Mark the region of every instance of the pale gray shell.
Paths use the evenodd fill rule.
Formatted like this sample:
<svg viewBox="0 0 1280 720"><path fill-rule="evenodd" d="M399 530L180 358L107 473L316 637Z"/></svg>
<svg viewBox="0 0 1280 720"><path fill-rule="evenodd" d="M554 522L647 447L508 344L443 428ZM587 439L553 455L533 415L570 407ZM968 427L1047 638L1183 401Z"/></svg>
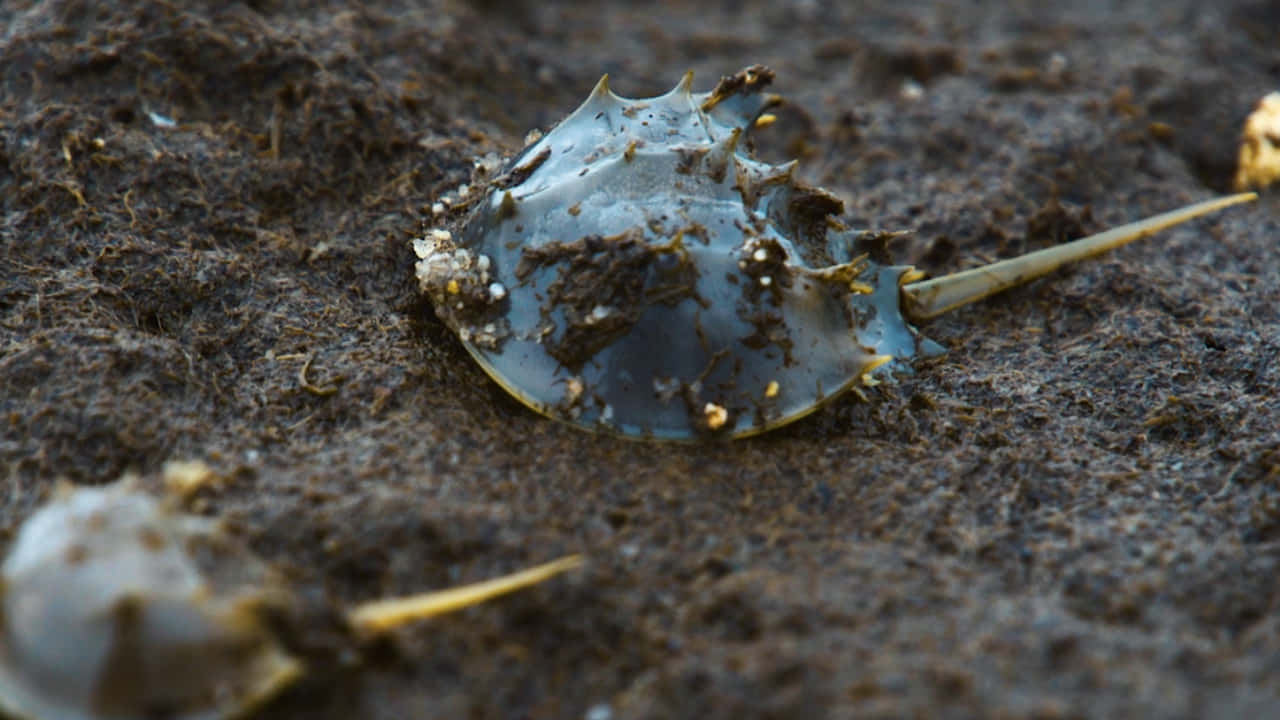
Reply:
<svg viewBox="0 0 1280 720"><path fill-rule="evenodd" d="M161 717L190 720L230 717L250 709L292 681L301 672L298 664L284 653L256 616L262 600L256 561L224 538L209 520L168 512L152 498L119 482L116 486L65 491L24 523L0 571L0 712L29 720L94 720Z"/></svg>
<svg viewBox="0 0 1280 720"><path fill-rule="evenodd" d="M860 238L834 222L842 204L829 194L794 181L792 162L778 167L752 158L744 134L778 98L761 92L773 73L759 65L724 79L711 93L693 94L689 75L668 94L648 99L624 99L609 92L605 80L577 111L523 151L487 189L457 237L441 228L416 241L418 279L438 310L489 374L522 402L553 418L631 436L688 439L708 434L735 436L752 434L794 420L848 389L890 358L913 357L922 342L899 313L899 283L909 268L877 265L856 254Z"/></svg>

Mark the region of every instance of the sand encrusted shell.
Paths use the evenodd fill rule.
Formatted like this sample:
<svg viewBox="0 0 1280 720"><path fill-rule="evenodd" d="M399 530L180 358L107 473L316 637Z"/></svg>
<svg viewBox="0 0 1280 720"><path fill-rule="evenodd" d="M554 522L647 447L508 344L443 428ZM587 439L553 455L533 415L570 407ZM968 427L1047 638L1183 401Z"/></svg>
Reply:
<svg viewBox="0 0 1280 720"><path fill-rule="evenodd" d="M554 418L627 435L675 439L752 434L800 417L857 383L890 359L914 356L922 342L899 314L898 286L910 268L879 266L858 253L882 237L849 233L833 219L843 209L837 198L795 180L794 162L775 166L750 156L746 133L779 98L762 92L773 73L760 65L726 78L711 93L691 93L691 74L666 95L648 99L621 99L602 82L578 110L523 151L489 184L460 232L438 227L416 242L418 280L436 308L490 375L525 404Z"/></svg>
<svg viewBox="0 0 1280 720"><path fill-rule="evenodd" d="M264 626L260 612L265 599L261 565L206 519L171 512L151 497L122 482L110 487L66 490L24 523L0 571L0 710L26 720L92 720L160 717L191 720L231 717L250 710L298 677L300 666L284 652Z"/></svg>

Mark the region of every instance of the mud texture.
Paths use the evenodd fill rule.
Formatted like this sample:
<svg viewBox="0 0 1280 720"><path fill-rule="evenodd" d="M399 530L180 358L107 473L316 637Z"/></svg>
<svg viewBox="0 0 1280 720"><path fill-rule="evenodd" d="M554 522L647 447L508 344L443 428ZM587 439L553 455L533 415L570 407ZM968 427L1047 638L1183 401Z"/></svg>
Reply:
<svg viewBox="0 0 1280 720"><path fill-rule="evenodd" d="M660 447L589 434L540 418L490 383L416 289L411 246L437 197L470 178L474 156L518 150L526 131L563 118L606 71L620 95L655 96L691 68L699 90L753 62L769 65L789 102L755 142L770 162L799 156L801 177L845 199L850 227L911 231L887 251L936 274L1023 252L1210 196L1231 182L1241 122L1257 98L1280 87L1280 4L1276 0L1060 3L759 1L547 3L127 2L9 0L0 5L0 469L0 548L60 478L97 485L134 469L153 485L165 460L204 459L220 478L195 499L202 512L227 518L252 547L320 607L480 579L582 550L590 567L537 588L361 647L358 664L336 649L338 632L321 622L289 633L314 672L262 713L273 718L1258 717L1280 705L1280 194L1220 214L937 320L923 330L951 351L908 377L849 397L792 426L736 443Z"/></svg>

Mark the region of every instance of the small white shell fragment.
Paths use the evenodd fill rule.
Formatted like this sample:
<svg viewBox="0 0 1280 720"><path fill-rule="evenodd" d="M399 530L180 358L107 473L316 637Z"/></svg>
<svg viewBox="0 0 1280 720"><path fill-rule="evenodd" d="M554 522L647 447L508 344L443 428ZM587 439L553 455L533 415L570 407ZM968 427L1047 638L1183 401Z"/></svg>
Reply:
<svg viewBox="0 0 1280 720"><path fill-rule="evenodd" d="M1280 92L1273 92L1263 97L1246 120L1238 153L1237 170L1234 180L1236 190L1263 189L1280 180Z"/></svg>
<svg viewBox="0 0 1280 720"><path fill-rule="evenodd" d="M602 305L595 305L584 321L588 324L596 324L602 322L610 317L614 312L612 308Z"/></svg>
<svg viewBox="0 0 1280 720"><path fill-rule="evenodd" d="M580 379L576 377L570 377L565 384L565 403L570 406L576 403L581 397L584 391L584 386Z"/></svg>
<svg viewBox="0 0 1280 720"><path fill-rule="evenodd" d="M711 430L716 430L723 426L727 422L728 418L727 408L714 403L708 402L704 408L704 414L707 425Z"/></svg>
<svg viewBox="0 0 1280 720"><path fill-rule="evenodd" d="M262 568L244 551L237 552L209 520L169 512L152 498L123 482L107 487L63 491L22 526L0 571L0 712L28 720L91 720L156 717L190 720L219 718L251 710L298 677L301 666L284 652L259 618L265 599L255 568ZM192 553L199 550L200 566Z"/></svg>
<svg viewBox="0 0 1280 720"><path fill-rule="evenodd" d="M155 126L168 129L176 127L177 123L174 119L159 113L152 111L147 111L147 115L149 119Z"/></svg>

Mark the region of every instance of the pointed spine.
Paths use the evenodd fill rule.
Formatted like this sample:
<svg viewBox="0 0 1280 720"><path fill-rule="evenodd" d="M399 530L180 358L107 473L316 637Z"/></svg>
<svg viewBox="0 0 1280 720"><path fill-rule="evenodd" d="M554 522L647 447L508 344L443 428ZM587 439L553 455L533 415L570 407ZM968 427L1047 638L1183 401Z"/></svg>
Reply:
<svg viewBox="0 0 1280 720"><path fill-rule="evenodd" d="M606 72L599 80L583 103L558 124L557 128L566 126L580 118L587 118L622 104L623 100L611 91L609 85L609 77Z"/></svg>
<svg viewBox="0 0 1280 720"><path fill-rule="evenodd" d="M693 71L689 70L684 73L681 79L667 94L669 96L677 96L687 98L692 98L692 86L694 75Z"/></svg>
<svg viewBox="0 0 1280 720"><path fill-rule="evenodd" d="M735 162L735 181L747 207L755 208L762 197L768 195L772 197L789 191L794 181L794 173L799 161L794 160L778 165L766 165L767 170L754 177L747 163Z"/></svg>
<svg viewBox="0 0 1280 720"><path fill-rule="evenodd" d="M601 77L583 105L589 104L593 101L599 99L604 99L613 95L610 89L608 80L609 76L606 72Z"/></svg>
<svg viewBox="0 0 1280 720"><path fill-rule="evenodd" d="M734 155L743 131L739 128L733 128L727 136L715 141L704 159L704 168L707 175L716 182L721 182L725 179L729 164Z"/></svg>

